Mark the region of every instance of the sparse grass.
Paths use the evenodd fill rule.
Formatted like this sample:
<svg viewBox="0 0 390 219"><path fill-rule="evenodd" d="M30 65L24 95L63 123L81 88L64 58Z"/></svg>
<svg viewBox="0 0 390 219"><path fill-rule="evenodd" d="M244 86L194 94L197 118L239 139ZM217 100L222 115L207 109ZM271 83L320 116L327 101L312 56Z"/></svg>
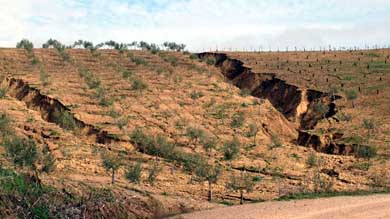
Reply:
<svg viewBox="0 0 390 219"><path fill-rule="evenodd" d="M390 190L378 190L380 191L372 190L358 190L354 191L345 191L337 192L335 191L331 192L311 193L297 193L286 196L280 197L274 200L281 201L299 200L304 199L311 199L324 198L342 196L364 196L378 194L389 194Z"/></svg>

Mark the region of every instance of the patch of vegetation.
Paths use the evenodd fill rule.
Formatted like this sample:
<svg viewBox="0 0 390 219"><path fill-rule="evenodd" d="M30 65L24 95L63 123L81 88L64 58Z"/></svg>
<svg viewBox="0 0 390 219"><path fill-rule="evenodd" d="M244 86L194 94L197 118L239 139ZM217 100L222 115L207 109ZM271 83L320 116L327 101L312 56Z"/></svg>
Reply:
<svg viewBox="0 0 390 219"><path fill-rule="evenodd" d="M237 112L233 114L231 123L230 124L231 127L234 128L239 128L244 124L245 120L245 116L243 112Z"/></svg>
<svg viewBox="0 0 390 219"><path fill-rule="evenodd" d="M240 194L240 204L243 204L244 198L244 192L248 192L246 193L253 191L253 186L254 188L255 183L249 175L249 174L243 172L243 170L239 176L238 176L234 174L231 176L229 181L226 185L227 188L233 191L239 192Z"/></svg>
<svg viewBox="0 0 390 219"><path fill-rule="evenodd" d="M156 180L158 173L162 171L162 169L157 161L156 161L152 163L148 170L148 175L147 179L148 183L151 183L149 184L154 185L154 183Z"/></svg>
<svg viewBox="0 0 390 219"><path fill-rule="evenodd" d="M134 90L141 92L146 89L147 89L148 85L142 80L139 78L133 78L133 80L131 82L131 89Z"/></svg>
<svg viewBox="0 0 390 219"><path fill-rule="evenodd" d="M271 150L275 148L283 147L283 145L278 135L274 134L271 137L271 142L268 146L270 150Z"/></svg>
<svg viewBox="0 0 390 219"><path fill-rule="evenodd" d="M361 158L370 159L376 156L377 154L377 149L375 147L366 145L355 145L354 148L354 153L356 157Z"/></svg>
<svg viewBox="0 0 390 219"><path fill-rule="evenodd" d="M141 162L135 162L137 163L128 166L126 171L125 174L125 178L134 183L139 183L141 179L142 170L142 166Z"/></svg>
<svg viewBox="0 0 390 219"><path fill-rule="evenodd" d="M310 199L325 198L329 197L344 196L363 196L377 194L386 194L390 193L390 191L388 190L379 191L371 190L373 191L361 190L357 190L355 191L343 191L339 192L335 191L326 192L314 193L316 192L300 193L296 193L285 196L280 197L275 200L280 201L288 201L293 200Z"/></svg>
<svg viewBox="0 0 390 219"><path fill-rule="evenodd" d="M53 112L51 119L54 123L58 124L61 128L63 128L67 130L74 130L78 128L77 122L71 113L67 111L58 111L58 110Z"/></svg>
<svg viewBox="0 0 390 219"><path fill-rule="evenodd" d="M109 172L111 173L111 183L114 184L115 182L115 174L120 167L123 166L123 158L121 154L120 153L116 153L109 151L105 151L105 152L101 154L102 163L104 168Z"/></svg>
<svg viewBox="0 0 390 219"><path fill-rule="evenodd" d="M165 56L163 59L164 61L169 63L174 67L176 67L178 65L178 61L179 61L177 57L173 56Z"/></svg>
<svg viewBox="0 0 390 219"><path fill-rule="evenodd" d="M49 83L49 76L46 71L42 68L40 70L40 81L42 86L47 86Z"/></svg>
<svg viewBox="0 0 390 219"><path fill-rule="evenodd" d="M0 133L4 136L6 136L10 131L10 122L11 122L9 117L8 117L6 113L0 112Z"/></svg>
<svg viewBox="0 0 390 219"><path fill-rule="evenodd" d="M3 99L6 95L6 89L2 88L0 88L0 99Z"/></svg>
<svg viewBox="0 0 390 219"><path fill-rule="evenodd" d="M222 150L224 157L225 160L232 160L236 158L238 156L240 148L240 144L239 140L235 137L234 136L233 140L225 142L223 146Z"/></svg>
<svg viewBox="0 0 390 219"><path fill-rule="evenodd" d="M220 166L214 166L204 163L200 164L195 170L196 178L197 181L202 182L207 181L208 183L208 201L211 201L212 199L212 184L216 184L218 180L222 170Z"/></svg>
<svg viewBox="0 0 390 219"><path fill-rule="evenodd" d="M199 91L192 91L190 94L190 98L194 100L196 100L204 96L203 92Z"/></svg>
<svg viewBox="0 0 390 219"><path fill-rule="evenodd" d="M31 139L26 139L15 136L9 136L4 139L2 144L6 150L6 152L7 156L11 158L12 162L16 165L22 167L28 167L35 168L35 162L37 161L38 157L38 151L35 142Z"/></svg>
<svg viewBox="0 0 390 219"><path fill-rule="evenodd" d="M153 136L146 135L140 128L136 128L130 135L130 138L133 143L140 152L148 154L154 156L159 156L169 160L176 161L182 164L184 169L185 170L190 172L194 170L200 163L205 162L203 157L198 154L191 154L187 153L177 150L176 145L168 141L164 136L158 135L157 137Z"/></svg>

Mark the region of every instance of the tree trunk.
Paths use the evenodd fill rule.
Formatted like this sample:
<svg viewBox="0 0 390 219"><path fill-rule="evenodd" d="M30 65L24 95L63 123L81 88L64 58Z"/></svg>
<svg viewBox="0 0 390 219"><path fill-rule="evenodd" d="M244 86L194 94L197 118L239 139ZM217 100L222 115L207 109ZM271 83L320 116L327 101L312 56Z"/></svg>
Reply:
<svg viewBox="0 0 390 219"><path fill-rule="evenodd" d="M209 187L208 194L208 201L211 201L212 199L212 186L210 180L208 183Z"/></svg>
<svg viewBox="0 0 390 219"><path fill-rule="evenodd" d="M243 192L244 191L240 190L240 205L244 204L243 203Z"/></svg>
<svg viewBox="0 0 390 219"><path fill-rule="evenodd" d="M112 169L112 184L116 183L115 182L115 171L116 170Z"/></svg>

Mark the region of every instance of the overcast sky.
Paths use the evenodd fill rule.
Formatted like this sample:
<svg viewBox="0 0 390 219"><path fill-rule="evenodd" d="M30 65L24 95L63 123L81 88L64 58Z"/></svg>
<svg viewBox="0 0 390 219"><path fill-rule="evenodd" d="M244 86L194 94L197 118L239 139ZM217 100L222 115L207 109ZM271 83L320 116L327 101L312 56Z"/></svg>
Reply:
<svg viewBox="0 0 390 219"><path fill-rule="evenodd" d="M69 44L79 39L89 40L97 43L111 39L120 42L145 41L159 43L166 41L174 41L186 44L189 49L195 51L214 49L270 49L301 48L326 47L330 44L334 46L352 46L377 45L386 46L390 45L390 0L0 0L0 47L14 47L17 41L23 38L29 38L38 47L49 38L55 38L64 43Z"/></svg>

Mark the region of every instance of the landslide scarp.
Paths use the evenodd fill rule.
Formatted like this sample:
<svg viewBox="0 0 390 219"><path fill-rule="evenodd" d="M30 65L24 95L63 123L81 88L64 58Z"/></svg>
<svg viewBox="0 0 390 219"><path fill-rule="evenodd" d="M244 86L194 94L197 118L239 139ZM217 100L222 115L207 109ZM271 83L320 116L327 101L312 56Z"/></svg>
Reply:
<svg viewBox="0 0 390 219"><path fill-rule="evenodd" d="M51 123L55 123L61 127L70 126L63 123L73 124L73 128L77 128L83 135L92 136L95 140L96 143L104 144L108 144L113 141L117 140L104 131L99 130L99 129L76 118L71 112L71 110L58 100L43 94L37 89L31 86L26 82L21 79L7 77L3 80L2 85L6 90L8 95L21 101L25 103L28 108L38 111L41 115L42 119ZM62 121L65 119L59 119L60 116L65 114L67 116L66 121Z"/></svg>
<svg viewBox="0 0 390 219"><path fill-rule="evenodd" d="M311 89L303 88L291 84L279 78L274 73L257 73L252 71L251 68L246 67L242 61L228 57L226 54L218 53L199 53L198 58L206 60L211 60L210 63L215 63L216 67L220 68L221 72L227 80L242 90L249 93L253 96L269 100L275 108L279 110L289 120L298 124L299 134L297 141L299 145L308 146L301 139L305 138L304 130L309 130L314 128L320 120L334 116L337 112L337 106L333 101L342 98L336 95L331 97L328 93ZM317 108L318 104L327 106L325 112L320 112ZM321 151L339 154L339 150L326 149ZM313 148L319 148L322 142L318 141ZM328 143L325 147L333 147L333 143Z"/></svg>

